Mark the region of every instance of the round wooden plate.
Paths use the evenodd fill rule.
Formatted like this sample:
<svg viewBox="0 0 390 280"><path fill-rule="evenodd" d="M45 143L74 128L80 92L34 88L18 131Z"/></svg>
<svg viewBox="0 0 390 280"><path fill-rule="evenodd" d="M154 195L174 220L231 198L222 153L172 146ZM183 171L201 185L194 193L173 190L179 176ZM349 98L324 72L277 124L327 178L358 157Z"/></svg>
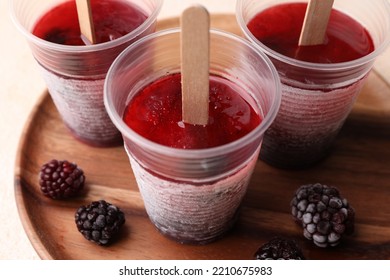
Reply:
<svg viewBox="0 0 390 280"><path fill-rule="evenodd" d="M307 259L390 259L390 206L388 202L390 195L390 103L389 85L372 72L366 85L334 146L332 154L324 161L309 169L297 171L278 170L258 161L238 222L232 231L223 238L211 244L199 246L179 244L162 236L149 221L126 155L123 147L105 148L90 147L74 139L64 126L47 92L42 96L31 115L21 139L15 167L15 195L21 221L34 247L42 259L252 259L259 246L275 236L282 236L295 239L302 248ZM302 184L317 182L338 186L343 196L347 198L356 211L356 232L351 236L346 238L338 248L327 249L318 248L303 237L301 228L295 224L290 214L290 201L295 190ZM99 246L86 240L77 230L74 220L74 213L78 207L100 199L104 199L119 206L126 214L126 224L115 242L107 247ZM39 191L38 176L40 165L54 158L70 160L78 164L86 173L86 190L80 197L57 201L44 197ZM234 15L213 15L211 26L240 34ZM159 22L158 29L178 26L180 20L175 18Z"/></svg>

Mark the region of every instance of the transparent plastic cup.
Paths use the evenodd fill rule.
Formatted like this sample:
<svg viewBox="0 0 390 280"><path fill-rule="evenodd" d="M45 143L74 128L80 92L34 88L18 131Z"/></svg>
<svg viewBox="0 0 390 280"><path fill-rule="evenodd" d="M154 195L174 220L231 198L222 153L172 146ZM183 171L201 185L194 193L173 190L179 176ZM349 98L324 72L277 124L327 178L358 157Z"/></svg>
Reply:
<svg viewBox="0 0 390 280"><path fill-rule="evenodd" d="M334 8L348 15L364 26L371 36L375 47L373 52L361 58L351 61L339 63L314 63L302 61L282 55L266 46L251 33L247 26L248 22L257 14L265 9L279 4L291 2L308 2L300 0L237 0L236 14L238 22L246 38L266 53L274 64L279 74L282 85L282 104L278 115L270 129L266 132L260 158L266 162L274 166L288 169L309 167L323 159L331 152L332 145L350 112L356 99L366 80L375 60L388 46L390 38L390 20L389 3L385 0L361 0L357 1L343 0L335 0Z"/></svg>
<svg viewBox="0 0 390 280"><path fill-rule="evenodd" d="M256 163L264 132L269 127L276 115L280 104L280 82L275 69L266 56L243 39L232 34L221 31L212 30L210 36L210 73L230 81L240 89L240 95L264 118L257 127L242 138L224 145L206 149L178 149L155 143L141 136L126 125L122 118L127 104L139 91L160 77L180 72L180 29L170 29L165 31L155 33L140 40L124 51L113 64L107 75L104 95L106 108L113 122L122 133L126 150L141 194L150 219L161 233L181 243L192 243L201 244L211 242L226 233L234 224Z"/></svg>
<svg viewBox="0 0 390 280"><path fill-rule="evenodd" d="M32 34L32 30L39 19L46 13L54 7L70 0L42 0L38 1L22 0L10 0L12 17L17 27L26 38L46 84L51 97L65 124L76 138L90 145L97 146L113 146L121 143L121 134L112 123L106 112L103 102L103 92L104 80L108 70L113 61L125 48L138 39L155 31L157 17L162 5L163 0L144 0L140 1L130 0L124 0L139 8L148 18L142 24L131 32L117 39L108 42L85 46L75 46L56 44L42 39Z"/></svg>

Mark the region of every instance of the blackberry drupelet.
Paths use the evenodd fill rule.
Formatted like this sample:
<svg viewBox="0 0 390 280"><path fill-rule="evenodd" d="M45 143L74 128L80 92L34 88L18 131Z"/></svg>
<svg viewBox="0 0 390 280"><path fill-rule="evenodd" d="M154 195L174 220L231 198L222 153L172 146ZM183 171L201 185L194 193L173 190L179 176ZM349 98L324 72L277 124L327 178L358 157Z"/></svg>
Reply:
<svg viewBox="0 0 390 280"><path fill-rule="evenodd" d="M118 207L103 200L98 200L100 201L95 201L88 205L79 207L75 214L75 220L77 227L79 231L87 240L91 241L100 245L107 245L111 242L113 238L119 231L122 226L125 222L125 215Z"/></svg>
<svg viewBox="0 0 390 280"><path fill-rule="evenodd" d="M83 170L78 167L75 163L72 163L66 160L56 160L54 159L42 165L40 170L39 177L39 183L41 191L44 195L53 199L60 199L74 197L83 189L85 178Z"/></svg>
<svg viewBox="0 0 390 280"><path fill-rule="evenodd" d="M301 250L295 241L279 237L276 237L271 240L260 247L255 254L255 259L260 260L304 260L305 258Z"/></svg>
<svg viewBox="0 0 390 280"><path fill-rule="evenodd" d="M302 185L296 192L294 197L291 202L292 214L298 224L302 225L303 229L303 235L308 239L313 241L317 246L322 247L335 246L339 244L344 235L352 234L354 230L354 222L355 212L346 199L341 197L339 190L335 187L317 183L313 184Z"/></svg>

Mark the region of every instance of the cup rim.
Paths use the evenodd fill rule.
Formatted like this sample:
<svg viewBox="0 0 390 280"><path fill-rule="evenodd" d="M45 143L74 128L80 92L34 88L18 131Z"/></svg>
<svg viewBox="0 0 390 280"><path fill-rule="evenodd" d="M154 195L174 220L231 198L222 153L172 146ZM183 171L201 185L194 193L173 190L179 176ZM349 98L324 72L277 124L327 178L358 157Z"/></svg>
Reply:
<svg viewBox="0 0 390 280"><path fill-rule="evenodd" d="M363 65L372 61L378 56L387 48L390 43L390 36L387 36L383 42L379 46L375 46L374 51L360 58L350 61L335 63L317 63L299 60L279 53L268 47L256 38L248 28L246 23L243 18L242 5L245 0L237 0L236 7L236 18L239 25L244 34L250 41L258 46L264 52L272 58L287 64L302 68L309 69L329 71L334 71L353 68L358 66ZM380 0L384 5L386 10L389 15L386 19L387 19L387 23L385 27L388 33L390 33L390 3L386 0ZM373 1L376 3L374 4L379 4L378 2Z"/></svg>
<svg viewBox="0 0 390 280"><path fill-rule="evenodd" d="M263 118L260 124L246 135L234 141L219 146L200 149L187 149L175 148L163 145L150 140L142 136L127 126L123 119L114 108L113 102L109 93L109 82L110 78L117 69L119 64L125 59L127 54L140 45L144 44L157 37L161 37L175 33L180 33L180 28L170 28L147 35L125 49L114 61L107 74L104 86L104 102L106 110L112 121L125 138L130 138L138 145L142 146L159 153L200 159L209 157L218 154L225 154L236 149L236 146L239 144L244 146L252 141L256 136L264 134L265 132L275 119L281 104L281 84L279 76L276 69L269 58L261 51L248 41L230 32L213 28L210 29L210 36L222 36L231 40L237 41L245 45L259 55L265 62L271 74L274 78L273 83L275 90L275 96L268 113Z"/></svg>
<svg viewBox="0 0 390 280"><path fill-rule="evenodd" d="M153 11L142 24L135 29L128 33L114 40L97 44L77 46L69 45L64 45L50 42L38 37L33 34L22 25L18 19L14 6L13 0L9 0L10 5L9 6L12 21L24 36L31 42L39 46L57 51L72 53L79 53L92 52L99 51L115 47L125 43L133 38L135 38L141 34L151 26L155 21L157 17L161 10L163 4L163 0L153 0L157 4L155 9Z"/></svg>

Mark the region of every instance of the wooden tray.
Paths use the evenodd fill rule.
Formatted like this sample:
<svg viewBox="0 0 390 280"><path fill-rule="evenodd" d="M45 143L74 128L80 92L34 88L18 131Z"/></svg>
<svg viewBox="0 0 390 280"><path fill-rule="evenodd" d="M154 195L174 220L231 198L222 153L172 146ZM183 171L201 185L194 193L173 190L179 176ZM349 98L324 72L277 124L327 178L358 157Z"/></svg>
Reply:
<svg viewBox="0 0 390 280"><path fill-rule="evenodd" d="M22 136L16 162L15 187L16 201L21 219L27 234L40 257L44 259L252 259L255 252L260 245L277 235L293 238L299 243L308 259L390 259L390 98L389 86L373 71L366 85L335 144L332 154L320 164L302 171L288 171L275 169L259 161L249 188L238 223L227 236L214 243L202 246L182 245L166 238L157 231L148 219L126 155L122 147L110 148L93 148L79 142L72 137L62 123L49 95L45 93L32 113ZM354 235L346 238L338 248L325 249L317 248L303 237L302 230L294 222L290 214L290 201L295 190L302 184L317 182L338 186L343 196L347 198L356 211L356 230ZM104 199L119 206L125 213L127 221L117 241L109 247L98 246L84 239L75 226L74 213L78 207L99 199ZM39 166L53 158L72 160L84 169L86 176L86 192L81 197L64 201L54 201L41 195L38 185ZM240 34L234 15L213 15L212 26ZM159 22L159 29L178 25L178 18Z"/></svg>

